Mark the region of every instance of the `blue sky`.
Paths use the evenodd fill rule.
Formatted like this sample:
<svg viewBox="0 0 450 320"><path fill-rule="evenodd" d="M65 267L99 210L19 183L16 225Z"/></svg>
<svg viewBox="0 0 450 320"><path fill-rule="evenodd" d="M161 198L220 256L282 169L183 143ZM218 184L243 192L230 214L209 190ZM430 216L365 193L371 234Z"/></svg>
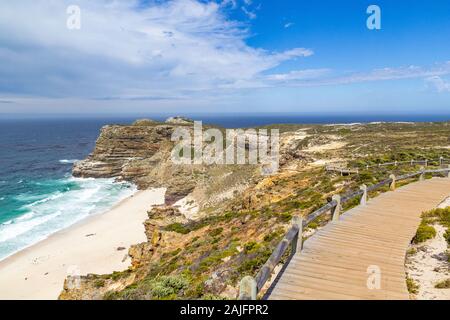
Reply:
<svg viewBox="0 0 450 320"><path fill-rule="evenodd" d="M433 113L450 113L450 2L445 0L348 1L324 1L286 0L282 1L232 0L202 1L198 0L146 1L120 0L37 1L24 0L0 3L0 113L103 113L272 112ZM367 7L376 3L381 9L381 30L370 30L366 27ZM81 11L81 30L70 30L66 28L67 6L77 4Z"/></svg>

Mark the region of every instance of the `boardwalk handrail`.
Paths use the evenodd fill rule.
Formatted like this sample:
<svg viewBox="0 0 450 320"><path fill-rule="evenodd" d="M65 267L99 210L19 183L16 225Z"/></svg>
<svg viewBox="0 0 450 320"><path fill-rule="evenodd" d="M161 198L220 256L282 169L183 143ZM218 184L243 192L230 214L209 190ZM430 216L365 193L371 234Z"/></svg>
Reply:
<svg viewBox="0 0 450 320"><path fill-rule="evenodd" d="M359 174L361 168L365 168L367 170L370 168L377 168L391 166L397 166L403 164L408 164L412 166L418 165L422 165L428 167L430 163L436 163L438 162L441 167L446 163L450 163L450 159L445 159L442 155L439 159L431 160L427 159L417 160L395 161L375 164L371 165L367 164L365 165L361 165L357 168L347 168L341 167L337 165L330 164L325 167L326 171L334 171L338 172L342 174L353 174L351 173Z"/></svg>
<svg viewBox="0 0 450 320"><path fill-rule="evenodd" d="M302 251L303 241L302 234L305 227L324 214L331 211L334 220L339 219L342 205L358 197L362 197L360 201L361 205L365 205L367 201L369 192L374 191L389 184L391 190L395 190L396 182L409 179L419 176L420 181L424 179L426 174L447 173L447 177L450 178L450 164L448 168L429 170L423 168L419 171L399 176L391 175L389 178L371 186L361 186L360 190L351 192L343 195L335 195L332 200L325 205L311 213L304 219L298 216L294 217L292 222L292 226L287 232L285 236L276 247L267 261L254 278L248 276L242 279L240 286L239 300L256 300L258 294L264 286L271 276L274 269L280 262L290 245L291 247L291 255L294 255L298 250Z"/></svg>
<svg viewBox="0 0 450 320"><path fill-rule="evenodd" d="M392 166L396 166L400 164L406 164L415 165L420 164L418 165L423 165L427 166L430 161L431 160L425 159L423 160L417 160L397 161L389 162L374 164L376 165L365 165L366 169L377 167Z"/></svg>

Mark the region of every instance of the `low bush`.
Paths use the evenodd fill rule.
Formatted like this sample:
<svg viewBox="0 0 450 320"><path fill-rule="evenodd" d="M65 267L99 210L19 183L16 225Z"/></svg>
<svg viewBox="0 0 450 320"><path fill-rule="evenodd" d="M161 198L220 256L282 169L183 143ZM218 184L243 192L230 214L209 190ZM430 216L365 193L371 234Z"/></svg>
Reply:
<svg viewBox="0 0 450 320"><path fill-rule="evenodd" d="M181 276L163 276L153 280L151 283L151 294L153 298L158 299L163 299L171 297L176 295L182 290L187 288L189 284L188 280Z"/></svg>
<svg viewBox="0 0 450 320"><path fill-rule="evenodd" d="M449 289L450 287L450 278L448 279L447 279L437 283L435 286L435 288L442 289Z"/></svg>
<svg viewBox="0 0 450 320"><path fill-rule="evenodd" d="M413 243L417 244L420 243L424 242L435 237L436 236L436 232L435 228L422 222L417 230L415 237L413 239Z"/></svg>
<svg viewBox="0 0 450 320"><path fill-rule="evenodd" d="M409 293L413 294L417 294L419 289L419 285L412 279L408 277L406 279L407 288Z"/></svg>

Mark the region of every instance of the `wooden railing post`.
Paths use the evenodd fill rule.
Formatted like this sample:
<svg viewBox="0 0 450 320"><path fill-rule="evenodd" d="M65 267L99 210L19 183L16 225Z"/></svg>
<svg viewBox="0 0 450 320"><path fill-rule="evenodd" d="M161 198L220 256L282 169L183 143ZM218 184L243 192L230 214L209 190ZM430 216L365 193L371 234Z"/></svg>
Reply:
<svg viewBox="0 0 450 320"><path fill-rule="evenodd" d="M341 196L339 195L333 195L332 200L337 202L336 206L332 209L332 221L338 221L341 213Z"/></svg>
<svg viewBox="0 0 450 320"><path fill-rule="evenodd" d="M424 181L425 179L425 175L424 170L426 169L422 166L420 169L421 173L419 179L419 181Z"/></svg>
<svg viewBox="0 0 450 320"><path fill-rule="evenodd" d="M360 201L360 205L365 206L367 203L368 199L367 186L364 184L360 186L360 190L364 191L363 192L363 194Z"/></svg>
<svg viewBox="0 0 450 320"><path fill-rule="evenodd" d="M255 278L248 276L243 278L240 283L239 296L239 300L256 300L259 292L264 286L271 276L276 266L280 263L283 256L287 251L291 244L292 254L299 250L303 250L303 227L307 225L322 215L331 211L333 221L339 221L342 210L342 204L354 199L359 196L361 192L353 192L350 194L346 194L343 198L339 195L334 195L328 203L315 211L303 220L300 216L293 217L292 222L293 226L289 230L274 250L266 262L259 271ZM415 177L420 173L422 180L426 172L433 174L436 173L442 174L447 172L447 176L450 180L450 164L446 169L442 168L438 170L432 170L426 171L424 167L421 167L421 171L403 175L397 177L393 174L390 175L390 179L384 180L375 185L368 187L365 185L359 186L362 191L361 205L367 204L368 199L368 191L376 190L389 184L391 190L395 190L396 186L396 181L401 181ZM420 163L420 161L415 162Z"/></svg>
<svg viewBox="0 0 450 320"><path fill-rule="evenodd" d="M257 296L257 284L254 278L250 276L246 276L241 280L240 285L239 296L238 300L256 300Z"/></svg>
<svg viewBox="0 0 450 320"><path fill-rule="evenodd" d="M429 166L428 165L428 159L425 159L425 167Z"/></svg>
<svg viewBox="0 0 450 320"><path fill-rule="evenodd" d="M292 225L297 227L299 231L298 232L296 236L293 240L291 244L291 246L292 250L291 251L294 255L297 251L301 251L303 248L303 235L302 237L303 231L303 218L300 216L294 216L292 220Z"/></svg>
<svg viewBox="0 0 450 320"><path fill-rule="evenodd" d="M392 181L390 184L390 189L391 191L395 191L396 187L396 176L393 174L392 174L388 177L393 180Z"/></svg>

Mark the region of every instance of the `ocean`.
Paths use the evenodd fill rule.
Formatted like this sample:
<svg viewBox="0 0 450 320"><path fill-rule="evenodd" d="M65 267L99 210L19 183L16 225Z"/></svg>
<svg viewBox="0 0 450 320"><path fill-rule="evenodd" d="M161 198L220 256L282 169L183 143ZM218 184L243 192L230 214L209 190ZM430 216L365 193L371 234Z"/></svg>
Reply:
<svg viewBox="0 0 450 320"><path fill-rule="evenodd" d="M144 115L132 117L109 117L92 119L78 118L66 119L58 117L51 119L17 119L13 117L0 117L0 260L53 234L91 215L103 212L135 192L137 188L127 183L116 183L111 179L79 179L71 176L72 165L76 160L83 159L94 149L96 139L102 126L110 123L127 124ZM257 126L275 123L345 123L383 121L449 121L449 116L436 115L416 116L360 116L350 115L346 116L294 115L206 115L190 114L190 118L231 128ZM168 115L151 115L147 117L162 121Z"/></svg>
<svg viewBox="0 0 450 320"><path fill-rule="evenodd" d="M113 183L113 179L78 179L71 176L72 165L75 160L85 158L93 149L101 126L109 122L100 120L29 120L23 121L1 120L0 126L0 260L47 237L53 233L69 226L93 214L103 212L117 203L135 192L135 187L126 183Z"/></svg>

